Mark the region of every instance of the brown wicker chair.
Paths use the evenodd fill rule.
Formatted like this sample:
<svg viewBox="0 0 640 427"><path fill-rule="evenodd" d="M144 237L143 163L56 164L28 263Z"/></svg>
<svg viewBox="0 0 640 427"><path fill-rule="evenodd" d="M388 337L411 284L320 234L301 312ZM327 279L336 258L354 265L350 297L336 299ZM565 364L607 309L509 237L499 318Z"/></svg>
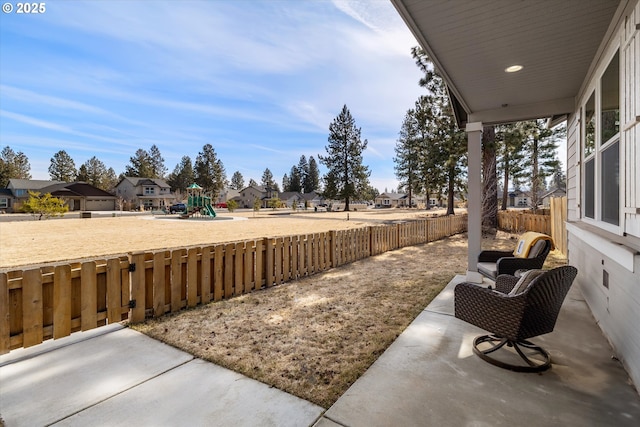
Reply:
<svg viewBox="0 0 640 427"><path fill-rule="evenodd" d="M536 372L548 369L551 365L550 356L545 350L528 341L529 338L552 332L564 299L577 274L577 269L572 266L563 266L547 271L531 272L520 279L504 275L498 276L495 291L470 283L462 283L456 286L454 293L455 317L486 330L492 334L475 337L473 344L474 353L486 361L497 366L519 372ZM525 361L526 365L514 363L519 360L515 354ZM489 355L501 349L505 350L496 354L497 358Z"/></svg>
<svg viewBox="0 0 640 427"><path fill-rule="evenodd" d="M478 271L489 279L494 280L501 274L514 275L516 271L521 270L541 269L553 245L552 241L548 240L539 240L530 251L527 258L514 257L513 251L503 251L487 250L480 253L478 259Z"/></svg>

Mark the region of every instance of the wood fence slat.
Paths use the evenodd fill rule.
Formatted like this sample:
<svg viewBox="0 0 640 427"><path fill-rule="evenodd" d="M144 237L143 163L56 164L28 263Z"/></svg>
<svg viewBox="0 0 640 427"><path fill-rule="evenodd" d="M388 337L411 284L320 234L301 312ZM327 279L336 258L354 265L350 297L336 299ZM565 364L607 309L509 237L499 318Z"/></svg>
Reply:
<svg viewBox="0 0 640 427"><path fill-rule="evenodd" d="M23 347L28 347L39 344L43 342L43 310L42 287L42 277L41 270L39 268L23 271L22 292L23 332Z"/></svg>
<svg viewBox="0 0 640 427"><path fill-rule="evenodd" d="M234 295L238 296L245 293L244 284L244 256L245 246L244 242L238 242L235 244L234 255Z"/></svg>
<svg viewBox="0 0 640 427"><path fill-rule="evenodd" d="M264 252L263 248L264 244L263 240L256 240L255 263L255 289L258 290L262 288L263 279L264 271Z"/></svg>
<svg viewBox="0 0 640 427"><path fill-rule="evenodd" d="M8 353L10 349L10 314L8 277L7 273L0 273L0 355L3 354Z"/></svg>
<svg viewBox="0 0 640 427"><path fill-rule="evenodd" d="M54 274L53 297L53 338L56 339L71 335L71 301L72 297L71 292L71 265L60 265L55 267Z"/></svg>
<svg viewBox="0 0 640 427"><path fill-rule="evenodd" d="M292 236L291 241L291 278L295 280L300 276L299 256L300 240L299 236L295 235L297 236Z"/></svg>
<svg viewBox="0 0 640 427"><path fill-rule="evenodd" d="M133 323L142 322L145 318L145 278L146 274L145 261L145 253L137 253L132 255L131 261L135 266L135 271L130 273L131 283L131 289L130 300L135 302L135 307L131 307L129 311L129 320Z"/></svg>
<svg viewBox="0 0 640 427"><path fill-rule="evenodd" d="M274 282L277 284L281 284L283 275L283 239L284 238L280 237L275 239L275 277Z"/></svg>
<svg viewBox="0 0 640 427"><path fill-rule="evenodd" d="M165 262L165 252L163 251L153 253L153 315L156 317L162 316L165 312L165 295L166 291Z"/></svg>
<svg viewBox="0 0 640 427"><path fill-rule="evenodd" d="M201 271L200 286L201 300L202 304L208 304L211 300L211 268L212 252L210 246L206 246L202 248L201 259Z"/></svg>
<svg viewBox="0 0 640 427"><path fill-rule="evenodd" d="M230 243L225 246L224 261L224 297L229 298L233 296L234 279L233 275L234 269L234 244Z"/></svg>
<svg viewBox="0 0 640 427"><path fill-rule="evenodd" d="M290 280L292 275L291 260L291 256L292 240L291 235L283 238L283 261L282 259L283 267L283 281L286 282Z"/></svg>
<svg viewBox="0 0 640 427"><path fill-rule="evenodd" d="M247 241L245 246L244 257L244 285L245 293L248 293L255 289L254 269L255 267L255 241Z"/></svg>
<svg viewBox="0 0 640 427"><path fill-rule="evenodd" d="M223 299L224 293L224 288L223 275L224 271L223 267L224 251L224 246L220 244L215 246L214 251L214 281L213 285L214 291L214 301L219 301Z"/></svg>
<svg viewBox="0 0 640 427"><path fill-rule="evenodd" d="M96 261L82 262L81 271L81 330L84 331L92 329L97 326L97 286L96 265Z"/></svg>
<svg viewBox="0 0 640 427"><path fill-rule="evenodd" d="M195 307L198 302L198 248L190 248L187 252L187 307Z"/></svg>
<svg viewBox="0 0 640 427"><path fill-rule="evenodd" d="M265 254L265 258L264 262L265 266L265 287L269 287L273 285L274 259L274 240L270 238L264 238Z"/></svg>
<svg viewBox="0 0 640 427"><path fill-rule="evenodd" d="M177 250L171 251L170 272L171 276L170 280L171 284L171 312L176 312L181 309L182 301L182 258L183 252L182 248Z"/></svg>
<svg viewBox="0 0 640 427"><path fill-rule="evenodd" d="M107 307L107 320L109 324L120 322L121 318L122 303L121 298L121 276L120 259L118 258L107 260L107 293L106 297ZM69 306L69 319L70 317L70 304ZM71 283L69 279L69 290ZM54 332L55 330L55 323L54 325Z"/></svg>

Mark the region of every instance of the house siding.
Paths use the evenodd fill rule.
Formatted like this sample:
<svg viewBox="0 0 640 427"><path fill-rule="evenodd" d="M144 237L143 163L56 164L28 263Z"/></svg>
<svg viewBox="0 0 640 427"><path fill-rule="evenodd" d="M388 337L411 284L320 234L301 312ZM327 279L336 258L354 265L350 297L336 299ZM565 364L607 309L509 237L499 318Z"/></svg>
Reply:
<svg viewBox="0 0 640 427"><path fill-rule="evenodd" d="M640 386L640 330L637 326L640 322L640 127L640 115L640 47L639 34L640 2L632 0L621 4L627 5L626 13L621 18L614 33L595 67L592 77L583 84L583 91L577 101L577 110L569 116L567 123L568 235L569 263L577 267L579 272L576 283L580 288L597 322L610 342L618 359L622 362L636 387ZM613 228L581 217L582 185L581 169L582 158L580 111L602 75L617 48L620 53L620 186L620 227Z"/></svg>

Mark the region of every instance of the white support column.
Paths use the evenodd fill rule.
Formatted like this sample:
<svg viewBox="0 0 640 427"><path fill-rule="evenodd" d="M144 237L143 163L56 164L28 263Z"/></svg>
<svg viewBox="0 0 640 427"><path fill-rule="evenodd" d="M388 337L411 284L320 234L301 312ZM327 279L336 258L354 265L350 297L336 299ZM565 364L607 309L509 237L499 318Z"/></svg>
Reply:
<svg viewBox="0 0 640 427"><path fill-rule="evenodd" d="M466 130L468 138L468 265L466 281L474 283L482 283L483 278L477 269L477 262L478 256L481 250L481 217L482 213L481 200L482 189L481 178L481 161L482 157L481 142L483 125L480 121L466 124Z"/></svg>

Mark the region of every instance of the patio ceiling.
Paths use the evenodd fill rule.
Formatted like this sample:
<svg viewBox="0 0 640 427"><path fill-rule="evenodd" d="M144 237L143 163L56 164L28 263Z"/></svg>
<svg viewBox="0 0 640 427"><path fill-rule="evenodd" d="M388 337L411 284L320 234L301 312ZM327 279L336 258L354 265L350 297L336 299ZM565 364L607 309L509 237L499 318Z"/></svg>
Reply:
<svg viewBox="0 0 640 427"><path fill-rule="evenodd" d="M448 85L459 125L474 121L489 124L545 117L558 117L573 111L584 80L590 74L601 52L603 41L610 37L610 25L621 13L628 0L473 0L391 0L420 44L428 53ZM506 73L506 68L515 64L524 66L520 72Z"/></svg>

